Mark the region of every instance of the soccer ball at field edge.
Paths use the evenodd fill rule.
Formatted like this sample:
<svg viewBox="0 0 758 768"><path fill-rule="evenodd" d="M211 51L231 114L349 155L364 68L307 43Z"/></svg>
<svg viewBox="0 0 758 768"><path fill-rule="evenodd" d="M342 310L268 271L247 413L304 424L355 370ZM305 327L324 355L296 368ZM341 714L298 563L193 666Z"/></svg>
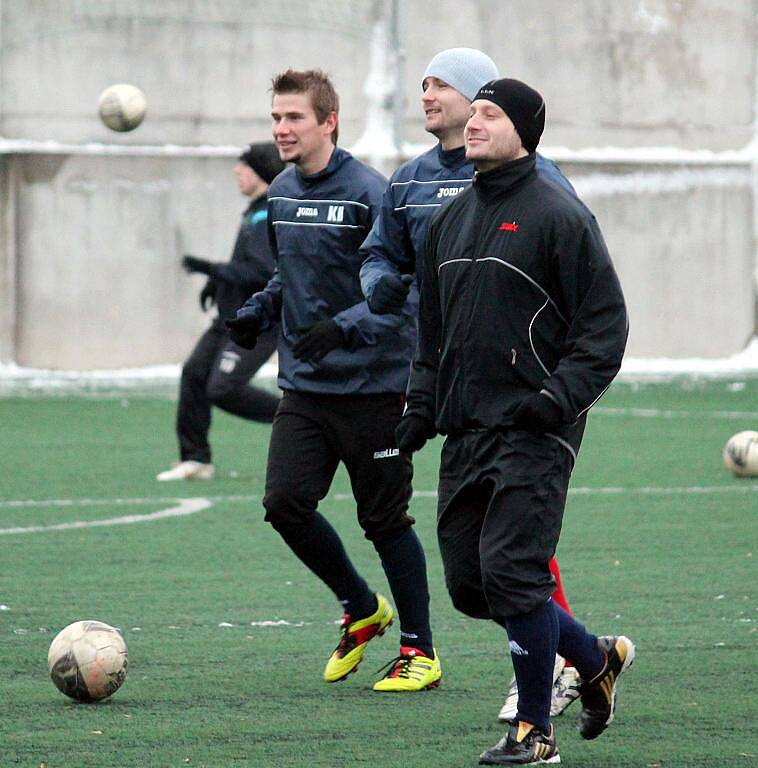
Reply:
<svg viewBox="0 0 758 768"><path fill-rule="evenodd" d="M119 132L126 132L136 129L144 118L146 113L146 100L142 91L133 85L121 83L112 85L105 89L100 95L98 109L101 120L110 129Z"/></svg>
<svg viewBox="0 0 758 768"><path fill-rule="evenodd" d="M744 477L758 476L758 432L747 430L733 435L727 442L723 452L723 460L726 468L737 476Z"/></svg>
<svg viewBox="0 0 758 768"><path fill-rule="evenodd" d="M114 627L96 620L85 620L72 623L59 632L51 643L48 654L48 667L52 681L61 692L76 700L87 702L102 700L115 692L125 680L128 667L128 658L126 645L122 636Z"/></svg>

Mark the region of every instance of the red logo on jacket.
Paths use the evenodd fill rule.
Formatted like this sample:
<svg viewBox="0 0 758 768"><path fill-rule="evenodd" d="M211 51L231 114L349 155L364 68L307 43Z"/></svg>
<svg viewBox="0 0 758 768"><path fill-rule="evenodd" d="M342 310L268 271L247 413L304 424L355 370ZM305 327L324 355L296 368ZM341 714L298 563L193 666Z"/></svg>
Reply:
<svg viewBox="0 0 758 768"><path fill-rule="evenodd" d="M519 225L515 222L504 222L500 224L499 229L501 231L517 232L519 228Z"/></svg>

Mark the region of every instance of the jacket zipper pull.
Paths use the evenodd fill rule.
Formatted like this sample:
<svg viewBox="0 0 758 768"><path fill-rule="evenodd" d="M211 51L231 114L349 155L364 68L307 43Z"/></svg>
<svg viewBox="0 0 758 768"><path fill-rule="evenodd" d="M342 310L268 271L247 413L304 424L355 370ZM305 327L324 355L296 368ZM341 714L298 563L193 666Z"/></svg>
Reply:
<svg viewBox="0 0 758 768"><path fill-rule="evenodd" d="M513 347L511 350L512 360L511 362L512 366L515 366L516 362L517 353L515 349Z"/></svg>

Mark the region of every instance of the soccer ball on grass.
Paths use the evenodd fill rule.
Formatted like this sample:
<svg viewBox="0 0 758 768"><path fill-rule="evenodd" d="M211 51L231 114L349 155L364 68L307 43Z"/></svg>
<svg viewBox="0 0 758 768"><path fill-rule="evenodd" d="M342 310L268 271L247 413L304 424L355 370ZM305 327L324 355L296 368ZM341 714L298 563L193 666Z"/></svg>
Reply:
<svg viewBox="0 0 758 768"><path fill-rule="evenodd" d="M726 468L737 476L744 477L758 476L758 431L742 431L732 436L727 442L723 452L723 460Z"/></svg>
<svg viewBox="0 0 758 768"><path fill-rule="evenodd" d="M98 621L88 620L73 623L63 629L52 641L48 654L48 666L51 678L58 689L70 697L80 701L90 702L106 698L115 692L124 682L128 667L127 649L122 636L114 627Z"/></svg>

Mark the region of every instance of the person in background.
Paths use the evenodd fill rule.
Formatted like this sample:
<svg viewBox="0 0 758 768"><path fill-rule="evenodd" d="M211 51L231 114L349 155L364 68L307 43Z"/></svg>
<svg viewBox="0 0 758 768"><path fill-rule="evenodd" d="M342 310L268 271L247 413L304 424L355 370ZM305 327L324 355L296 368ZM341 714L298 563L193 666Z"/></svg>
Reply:
<svg viewBox="0 0 758 768"><path fill-rule="evenodd" d="M276 332L273 328L261 337L255 350L244 349L233 342L222 318L233 316L250 294L264 287L273 273L273 263L267 232L267 193L269 185L284 167L274 142L252 143L243 151L233 169L240 193L250 200L244 212L230 261L225 263L213 262L190 255L183 256L182 265L189 274L204 274L208 278L199 295L202 311L215 304L219 312L200 339L182 368L176 423L180 461L156 476L158 481L209 480L215 476L209 439L212 406L249 420L271 423L279 401L279 396L249 384L254 375L271 356L276 346Z"/></svg>

